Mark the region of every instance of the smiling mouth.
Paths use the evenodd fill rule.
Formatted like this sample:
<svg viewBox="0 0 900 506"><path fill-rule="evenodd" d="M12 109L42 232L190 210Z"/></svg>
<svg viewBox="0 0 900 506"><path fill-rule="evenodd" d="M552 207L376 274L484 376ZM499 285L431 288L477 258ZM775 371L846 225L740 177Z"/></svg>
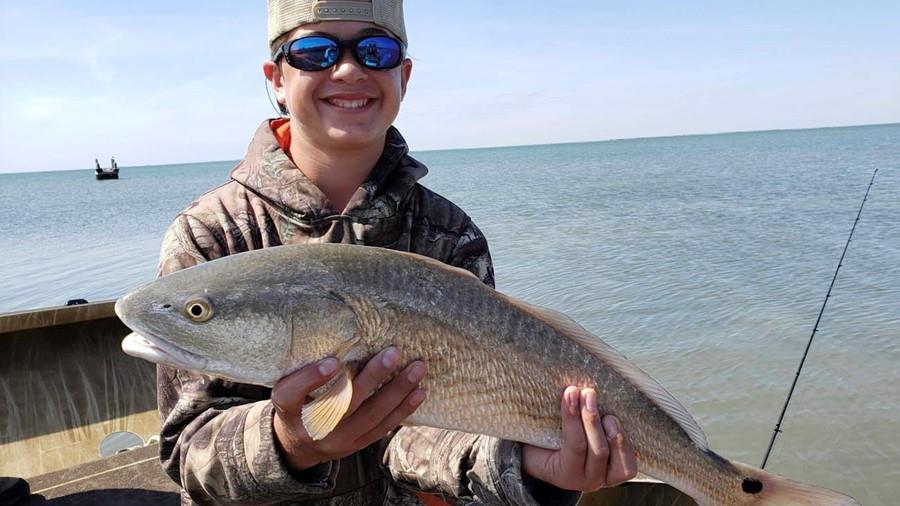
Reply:
<svg viewBox="0 0 900 506"><path fill-rule="evenodd" d="M349 99L329 98L324 101L337 108L350 111L367 109L366 108L375 100L370 98L354 99Z"/></svg>

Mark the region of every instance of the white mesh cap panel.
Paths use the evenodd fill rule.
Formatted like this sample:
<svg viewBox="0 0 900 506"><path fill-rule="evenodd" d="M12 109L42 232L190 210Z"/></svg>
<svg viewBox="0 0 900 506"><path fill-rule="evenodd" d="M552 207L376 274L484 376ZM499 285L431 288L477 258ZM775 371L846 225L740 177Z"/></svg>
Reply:
<svg viewBox="0 0 900 506"><path fill-rule="evenodd" d="M268 41L270 46L280 36L302 25L322 21L339 20L371 22L389 31L399 38L404 44L408 44L404 21L402 0L268 0Z"/></svg>
<svg viewBox="0 0 900 506"><path fill-rule="evenodd" d="M402 0L375 0L373 4L374 23L387 29L403 41L405 45L408 45L404 19L403 4Z"/></svg>

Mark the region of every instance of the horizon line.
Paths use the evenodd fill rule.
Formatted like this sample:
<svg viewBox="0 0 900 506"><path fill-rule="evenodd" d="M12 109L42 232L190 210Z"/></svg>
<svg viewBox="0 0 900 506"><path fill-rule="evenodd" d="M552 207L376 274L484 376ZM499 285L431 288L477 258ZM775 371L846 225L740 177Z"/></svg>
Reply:
<svg viewBox="0 0 900 506"><path fill-rule="evenodd" d="M558 146L576 144L588 144L609 142L674 138L687 137L697 137L742 134L754 134L778 132L834 129L889 126L900 125L900 121L892 122L864 124L840 125L805 127L776 128L759 130L741 130L714 132L704 132L646 136L611 138L594 140L554 142L534 144L471 147L461 148L443 148L423 150L410 150L410 152L423 153L455 151L481 150L549 146Z"/></svg>
<svg viewBox="0 0 900 506"><path fill-rule="evenodd" d="M818 130L848 128L872 127L900 125L900 121L895 122L864 124L820 126L814 127L780 128L757 130L740 130L716 132L705 132L633 137L611 138L592 140L570 141L528 144L488 146L478 146L416 150L410 149L410 153L437 153L453 151L465 151L524 148L546 146L557 146L625 141L680 138L743 134L754 134L778 132ZM118 167L137 169L149 167L163 167L175 165L193 165L237 162L241 159L223 159L219 160L195 161L159 164L122 165ZM29 174L80 171L92 171L94 168L75 168L73 169L64 169L6 172L0 171L0 175Z"/></svg>

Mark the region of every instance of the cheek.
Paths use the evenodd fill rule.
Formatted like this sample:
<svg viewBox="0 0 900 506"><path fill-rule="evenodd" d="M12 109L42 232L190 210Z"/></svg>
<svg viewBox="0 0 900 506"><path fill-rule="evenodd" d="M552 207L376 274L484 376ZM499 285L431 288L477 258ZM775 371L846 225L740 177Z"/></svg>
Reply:
<svg viewBox="0 0 900 506"><path fill-rule="evenodd" d="M399 76L400 75L387 77L380 81L379 85L381 88L383 97L386 105L392 109L398 109L403 97L402 82Z"/></svg>
<svg viewBox="0 0 900 506"><path fill-rule="evenodd" d="M256 315L245 318L238 318L226 325L219 327L212 340L217 353L222 355L226 361L245 367L249 370L266 370L277 368L283 357L287 348L289 331L287 324L284 320L276 317L261 317Z"/></svg>
<svg viewBox="0 0 900 506"><path fill-rule="evenodd" d="M285 98L289 103L295 107L307 105L312 105L316 83L314 79L307 77L294 74L285 78L284 92Z"/></svg>

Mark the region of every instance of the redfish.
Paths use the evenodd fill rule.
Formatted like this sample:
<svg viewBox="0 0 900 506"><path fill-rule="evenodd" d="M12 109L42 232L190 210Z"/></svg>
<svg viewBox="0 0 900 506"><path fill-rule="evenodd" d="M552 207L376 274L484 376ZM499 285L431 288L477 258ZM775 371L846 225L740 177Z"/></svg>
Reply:
<svg viewBox="0 0 900 506"><path fill-rule="evenodd" d="M116 303L116 313L133 331L122 343L126 354L243 383L271 386L281 377L331 355L344 364L341 373L303 408L303 424L313 439L324 438L348 410L356 368L385 347L395 346L404 351L406 361L425 360L429 373L422 385L429 397L405 423L485 434L551 449L561 447L560 398L567 385L596 388L600 413L618 416L637 455L639 471L666 482L694 498L700 505L856 505L852 498L821 488L796 482L719 456L709 448L705 434L685 408L663 387L626 358L565 315L509 297L483 284L471 273L422 256L367 246L324 244L275 247L233 255L170 274L124 296Z"/></svg>

